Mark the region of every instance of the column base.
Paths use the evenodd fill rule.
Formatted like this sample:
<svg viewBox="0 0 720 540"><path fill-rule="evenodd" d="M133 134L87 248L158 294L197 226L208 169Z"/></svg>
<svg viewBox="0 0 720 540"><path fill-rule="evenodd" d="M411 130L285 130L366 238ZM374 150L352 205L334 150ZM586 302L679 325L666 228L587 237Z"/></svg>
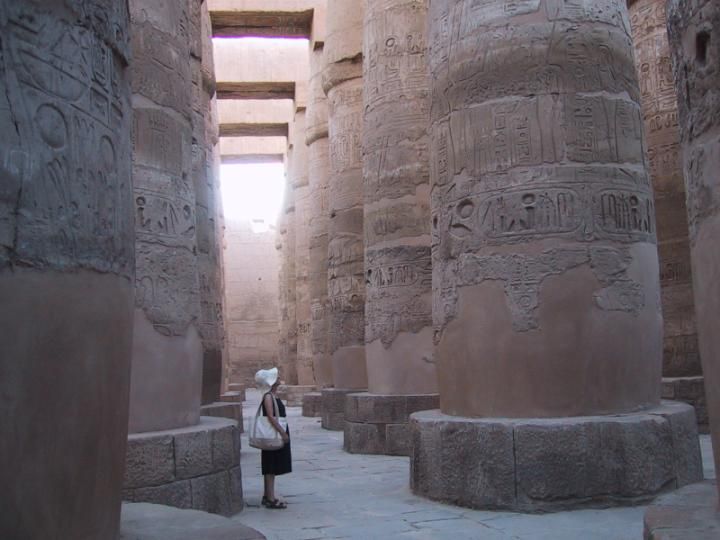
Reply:
<svg viewBox="0 0 720 540"><path fill-rule="evenodd" d="M235 420L202 416L198 425L171 430L129 435L128 440L123 496L123 500L130 502L145 502L185 509L193 509L226 516L234 515L243 509L243 501L240 463L240 435Z"/></svg>
<svg viewBox="0 0 720 540"><path fill-rule="evenodd" d="M716 480L691 485L660 498L647 509L644 518L644 540L680 540L684 539L701 540L715 540L720 538L720 511L718 511L718 496Z"/></svg>
<svg viewBox="0 0 720 540"><path fill-rule="evenodd" d="M319 392L306 393L303 397L302 406L302 416L307 417L322 417L322 394Z"/></svg>
<svg viewBox="0 0 720 540"><path fill-rule="evenodd" d="M240 403L244 402L246 398L245 391L230 391L226 392L220 396L220 402L235 402Z"/></svg>
<svg viewBox="0 0 720 540"><path fill-rule="evenodd" d="M702 480L703 472L695 415L692 407L684 403L665 401L660 406L641 412L621 415L541 419L469 418L445 415L438 410L414 413L410 420L411 445L410 464L410 485L414 493L434 500L476 509L507 510L522 512L553 512L585 507L603 507L641 504L664 492Z"/></svg>
<svg viewBox="0 0 720 540"><path fill-rule="evenodd" d="M384 395L365 393L354 393L347 395L344 430L344 448L348 453L410 456L409 416L416 412L439 408L439 394L409 395Z"/></svg>
<svg viewBox="0 0 720 540"><path fill-rule="evenodd" d="M243 406L242 402L217 402L201 406L201 416L234 419L241 434L243 431Z"/></svg>
<svg viewBox="0 0 720 540"><path fill-rule="evenodd" d="M227 391L230 392L239 392L241 397L242 397L242 401L245 401L246 397L246 389L244 384L236 383L229 383L228 386Z"/></svg>
<svg viewBox="0 0 720 540"><path fill-rule="evenodd" d="M667 377L662 379L662 399L681 401L690 404L695 408L699 432L705 434L710 433L709 422L703 375L693 377Z"/></svg>
<svg viewBox="0 0 720 540"><path fill-rule="evenodd" d="M345 408L346 396L349 394L362 392L362 389L348 389L326 388L321 390L322 400L321 404L322 410L322 418L321 425L323 429L335 431L343 431L345 422Z"/></svg>
<svg viewBox="0 0 720 540"><path fill-rule="evenodd" d="M299 407L302 406L303 396L308 393L315 391L315 387L308 385L282 385L278 388L277 395L283 400L287 406L295 406Z"/></svg>

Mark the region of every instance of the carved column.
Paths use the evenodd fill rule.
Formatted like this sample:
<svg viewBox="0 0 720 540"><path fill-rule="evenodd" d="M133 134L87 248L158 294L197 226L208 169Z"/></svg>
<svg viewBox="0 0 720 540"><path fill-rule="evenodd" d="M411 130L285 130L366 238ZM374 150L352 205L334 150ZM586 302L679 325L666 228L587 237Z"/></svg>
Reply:
<svg viewBox="0 0 720 540"><path fill-rule="evenodd" d="M690 234L690 242L700 355L702 363L716 470L720 470L720 336L718 332L718 316L720 312L720 252L717 247L720 236L720 91L720 6L713 0L690 1L684 0L670 0L667 4L668 29L674 77L678 98L678 111ZM651 508L645 516L647 538L658 538L667 531L680 537L703 537L702 532L710 539L720 528L720 501L714 485L709 483L678 494L675 500L660 500L656 508Z"/></svg>
<svg viewBox="0 0 720 540"><path fill-rule="evenodd" d="M298 385L297 364L296 296L295 255L295 215L294 188L292 184L293 148L289 146L286 158L286 179L283 210L283 215L280 222L280 230L282 246L280 264L280 286L283 288L281 294L280 333L281 346L280 357L280 379L289 385Z"/></svg>
<svg viewBox="0 0 720 540"><path fill-rule="evenodd" d="M657 230L664 329L663 365L663 397L685 401L694 405L700 427L707 431L707 419L694 309L687 216L677 116L677 106L666 26L665 0L637 0L629 2L629 6L634 42L634 51L640 86L640 93L649 159L648 167L653 187L657 221Z"/></svg>
<svg viewBox="0 0 720 540"><path fill-rule="evenodd" d="M363 104L362 97L362 45L364 2L353 0L335 0L327 6L327 38L325 44L326 65L323 74L323 87L328 98L330 159L331 173L328 200L330 216L328 228L328 330L334 388L323 390L323 428L339 430L344 428L345 394L367 388L364 342L364 316L365 294L363 233L363 187L361 149Z"/></svg>
<svg viewBox="0 0 720 540"><path fill-rule="evenodd" d="M416 493L469 506L521 510L552 510L587 503L629 503L702 477L695 419L690 405L660 401L662 329L653 197L644 159L642 120L627 9L624 0L477 3L471 0L431 1L430 8L432 99L432 199L434 323L441 409L412 415L411 485ZM449 432L465 434L455 445L444 444ZM462 476L447 482L446 470L463 470Z"/></svg>
<svg viewBox="0 0 720 540"><path fill-rule="evenodd" d="M131 106L129 96L129 21L126 3L109 1L35 2L27 0L0 0L0 278L0 393L3 413L0 417L0 480L5 488L0 495L0 538L117 538L127 428L132 329L133 223L130 160Z"/></svg>
<svg viewBox="0 0 720 540"><path fill-rule="evenodd" d="M308 147L308 172L310 187L310 216L309 220L310 240L309 248L310 258L311 336L315 378L318 388L332 387L332 366L328 352L327 314L328 256L328 188L330 175L327 100L322 88L323 49L322 44L311 52L311 61L310 98L307 109L306 128L306 143Z"/></svg>
<svg viewBox="0 0 720 540"><path fill-rule="evenodd" d="M136 207L136 300L130 407L130 432L126 470L124 498L138 502L153 502L231 515L242 507L236 421L200 417L204 352L213 350L211 332L217 329L215 313L203 318L201 307L213 303L218 274L214 224L214 191L208 178L205 119L211 102L202 79L202 21L200 5L196 0L167 3L130 0L133 59L131 68L134 114L133 184ZM220 466L193 461L193 454L210 445ZM202 326L212 321L213 329Z"/></svg>
<svg viewBox="0 0 720 540"><path fill-rule="evenodd" d="M438 408L437 380L432 348L433 343L431 287L429 150L428 119L430 102L427 70L426 5L425 0L370 0L367 4L364 29L364 100L363 169L365 193L364 215L366 292L365 333L369 393L353 394L348 397L344 444L349 452L409 455L407 416L416 411Z"/></svg>

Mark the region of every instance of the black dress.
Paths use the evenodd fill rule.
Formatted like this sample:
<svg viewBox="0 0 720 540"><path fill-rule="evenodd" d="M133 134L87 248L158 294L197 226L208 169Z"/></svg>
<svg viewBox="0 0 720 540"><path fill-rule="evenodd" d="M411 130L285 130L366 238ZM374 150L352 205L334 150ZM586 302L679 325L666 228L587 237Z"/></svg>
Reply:
<svg viewBox="0 0 720 540"><path fill-rule="evenodd" d="M261 470L263 475L269 474L276 475L282 475L292 472L291 445L289 440L282 449L276 450L261 450ZM286 417L286 410L285 406L279 398L276 398L278 408L277 415L280 417ZM263 416L267 416L265 405L265 397L268 393L263 395L262 408L262 412ZM286 430L289 436L289 427Z"/></svg>

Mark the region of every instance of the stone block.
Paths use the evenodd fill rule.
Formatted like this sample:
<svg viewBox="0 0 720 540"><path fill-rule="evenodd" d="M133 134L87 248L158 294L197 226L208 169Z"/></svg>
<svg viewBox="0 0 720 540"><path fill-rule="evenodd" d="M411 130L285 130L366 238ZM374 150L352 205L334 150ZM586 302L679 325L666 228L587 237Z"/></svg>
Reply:
<svg viewBox="0 0 720 540"><path fill-rule="evenodd" d="M236 421L241 432L243 428L243 404L240 402L217 402L200 407L202 416L207 416L232 419Z"/></svg>
<svg viewBox="0 0 720 540"><path fill-rule="evenodd" d="M303 396L302 409L302 415L305 417L318 417L322 416L322 394L318 392L311 392L306 394Z"/></svg>
<svg viewBox="0 0 720 540"><path fill-rule="evenodd" d="M385 437L386 442L385 447L385 455L405 456L409 456L410 448L410 428L408 423L403 423L401 424L387 424L385 427L386 432Z"/></svg>
<svg viewBox="0 0 720 540"><path fill-rule="evenodd" d="M212 471L228 470L234 467L238 466L240 457L239 441L237 428L233 426L228 426L212 431Z"/></svg>
<svg viewBox="0 0 720 540"><path fill-rule="evenodd" d="M184 480L157 486L139 488L135 490L134 497L134 502L142 502L165 505L183 509L187 509L192 508L191 489L191 480Z"/></svg>
<svg viewBox="0 0 720 540"><path fill-rule="evenodd" d="M663 378L662 385L662 395L663 399L682 401L691 405L695 408L699 433L709 433L709 421L707 403L704 384L704 377L699 376L697 377L685 377Z"/></svg>
<svg viewBox="0 0 720 540"><path fill-rule="evenodd" d="M242 474L241 467L239 466L228 471L230 479L231 501L230 500L231 507L234 512L239 512L243 509L244 505L242 481Z"/></svg>
<svg viewBox="0 0 720 540"><path fill-rule="evenodd" d="M353 422L378 423L399 423L406 422L408 417L407 406L407 401L406 396L379 395L364 393L348 394L345 402L346 406L346 419Z"/></svg>
<svg viewBox="0 0 720 540"><path fill-rule="evenodd" d="M210 431L193 431L177 433L174 438L175 440L175 458L176 478L181 479L187 479L211 473L213 470L213 460L212 437Z"/></svg>
<svg viewBox="0 0 720 540"><path fill-rule="evenodd" d="M414 493L445 502L481 509L502 509L525 512L557 511L586 506L602 507L643 502L669 489L701 479L702 465L692 407L683 403L664 402L661 406L636 414L548 419L478 419L447 416L435 410L413 413L410 424L411 487Z"/></svg>
<svg viewBox="0 0 720 540"><path fill-rule="evenodd" d="M368 424L345 421L344 426L344 450L350 453L367 454L385 454L385 424Z"/></svg>
<svg viewBox="0 0 720 540"><path fill-rule="evenodd" d="M237 504L238 496L232 492L235 482L231 482L231 474L227 471L222 471L211 475L199 477L191 480L192 498L192 508L225 516L230 516L240 511L242 504L238 509Z"/></svg>
<svg viewBox="0 0 720 540"><path fill-rule="evenodd" d="M321 422L321 428L332 431L343 431L345 422L344 418L344 414L340 413L333 413L325 411L324 410Z"/></svg>
<svg viewBox="0 0 720 540"><path fill-rule="evenodd" d="M148 434L130 435L128 438L124 487L131 488L151 486L165 484L173 481L175 472L173 435L150 433Z"/></svg>
<svg viewBox="0 0 720 540"><path fill-rule="evenodd" d="M244 396L239 392L226 392L220 396L220 400L224 402L237 402L242 403L244 400Z"/></svg>

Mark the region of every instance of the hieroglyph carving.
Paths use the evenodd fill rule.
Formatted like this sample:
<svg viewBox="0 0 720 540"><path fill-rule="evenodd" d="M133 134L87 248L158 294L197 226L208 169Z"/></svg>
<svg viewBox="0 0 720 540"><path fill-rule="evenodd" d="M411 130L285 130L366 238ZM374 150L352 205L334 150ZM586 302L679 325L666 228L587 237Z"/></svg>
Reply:
<svg viewBox="0 0 720 540"><path fill-rule="evenodd" d="M131 277L133 273L133 249L129 155L129 93L125 73L128 57L127 4L101 0L77 0L51 4L1 0L0 6L0 122L3 132L0 148L0 267L11 264L53 267L63 269L82 267Z"/></svg>
<svg viewBox="0 0 720 540"><path fill-rule="evenodd" d="M593 294L597 309L636 312L646 304L639 285L625 274L632 260L627 247L635 243L656 243L653 194L645 168L641 111L632 58L626 54L631 48L630 26L622 0L527 1L452 1L432 7L431 61L433 82L431 147L433 264L436 284L434 316L437 333L455 316L456 288L489 280L503 280L515 331L529 331L539 327L535 309L543 279L579 265L590 265L601 287ZM542 241L552 238L566 242L567 247L553 248L534 255L506 255L496 250L507 246ZM508 17L533 14L535 23L507 27ZM511 49L513 67L506 68Z"/></svg>

